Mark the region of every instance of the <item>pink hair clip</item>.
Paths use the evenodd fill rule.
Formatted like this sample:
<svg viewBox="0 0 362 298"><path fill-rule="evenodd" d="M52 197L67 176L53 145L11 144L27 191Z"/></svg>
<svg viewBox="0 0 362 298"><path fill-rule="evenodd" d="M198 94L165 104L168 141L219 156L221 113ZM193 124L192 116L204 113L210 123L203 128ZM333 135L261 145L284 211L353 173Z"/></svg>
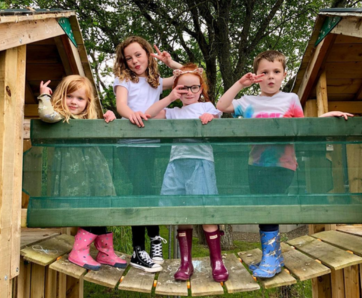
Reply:
<svg viewBox="0 0 362 298"><path fill-rule="evenodd" d="M196 73L200 75L200 76L202 75L204 70L202 69L204 68L197 68L191 71L183 71L179 69L175 69L173 72L174 78L176 78L181 75L183 74L192 73L190 74L195 73Z"/></svg>

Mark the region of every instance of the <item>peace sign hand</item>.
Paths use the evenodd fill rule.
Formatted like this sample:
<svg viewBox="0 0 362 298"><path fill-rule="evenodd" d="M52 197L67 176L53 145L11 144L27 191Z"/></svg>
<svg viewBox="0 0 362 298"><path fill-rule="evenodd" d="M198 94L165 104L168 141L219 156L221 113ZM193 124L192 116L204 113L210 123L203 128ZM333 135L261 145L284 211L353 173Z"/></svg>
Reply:
<svg viewBox="0 0 362 298"><path fill-rule="evenodd" d="M166 65L171 68L171 64L173 60L172 59L171 55L168 52L164 51L162 53L156 45L154 45L155 51L156 49L157 54L151 53L150 55L155 58L161 61Z"/></svg>
<svg viewBox="0 0 362 298"><path fill-rule="evenodd" d="M50 84L51 80L48 80L45 84L42 80L40 83L40 94L46 94L51 95L52 93L52 89L49 87L47 86Z"/></svg>

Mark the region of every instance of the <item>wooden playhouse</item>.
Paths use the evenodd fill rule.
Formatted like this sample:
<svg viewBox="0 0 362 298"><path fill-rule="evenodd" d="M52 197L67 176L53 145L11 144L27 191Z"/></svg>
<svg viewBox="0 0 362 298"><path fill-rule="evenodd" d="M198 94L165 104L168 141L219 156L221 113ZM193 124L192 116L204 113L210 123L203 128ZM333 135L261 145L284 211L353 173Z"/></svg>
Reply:
<svg viewBox="0 0 362 298"><path fill-rule="evenodd" d="M153 211L152 223L175 224L175 219L183 213L188 223L252 223L278 219L284 223L317 223L311 229L311 236L304 236L282 244L286 269L272 279L255 281L242 263L249 264L261 257L259 249L225 256L225 263L230 273L230 279L222 285L212 281L207 257L196 260L201 269L194 275L189 283L173 283L173 274L179 265L177 260L166 260L165 270L156 275L143 273L133 269L119 270L105 266L98 272L89 272L68 262L66 256L72 247L73 239L67 228L34 230L25 229L26 212L28 197L21 193L23 150L30 148L28 119L37 117L37 101L39 81L50 79L54 88L62 77L69 74L84 75L93 80L79 26L74 12L64 11L26 11L0 11L0 32L4 37L0 43L0 106L3 113L1 135L0 215L0 297L83 297L84 280L112 288L149 293L153 295L188 296L220 295L295 284L299 280L313 279L313 297L361 297L362 238L351 234L360 232L356 226L337 226L333 223L361 223L360 215L362 210L359 204L351 205L339 204L328 206L329 194L317 194L328 202L323 205L281 205L284 214L275 214L263 206L241 204L234 200L227 206L218 206L223 218L217 217L213 206L194 205L186 214L177 206L170 206L165 209L147 205ZM359 10L324 10L318 15L313 33L302 62L293 91L299 94L307 117L315 117L329 110L342 110L358 114L362 112L359 104L362 98L362 70L360 66L362 54L362 38L359 28L362 18ZM256 142L275 136L281 141L327 141L331 138L343 142L350 138L361 144L360 119L352 119L343 126L340 119L307 119L300 128L292 119L280 119L288 122L289 127L299 128L292 132L281 128L279 120L262 122L238 122L232 119L222 119L202 128L198 122L186 121L183 128L178 131L178 137L213 138L218 141L234 137L247 142L251 139ZM72 132L65 131L60 123L51 133L39 122L33 122L32 141L57 145L57 140L70 139L81 142L80 133L91 142L93 138L112 140L122 137L134 137L136 129L122 120L113 123L112 129L100 127L100 122L94 119L94 130L87 134L81 121L73 124ZM329 145L326 154L333 165L333 192L338 193L347 183L354 200L360 201L359 150L346 144L346 151ZM173 122L149 122L155 132L152 136L147 129L137 130L138 138L153 137L167 140L175 135ZM114 211L124 215L112 223L123 225L133 224L134 214L144 216L144 210L136 205ZM341 170L341 156L346 156L348 164L358 165L349 169L347 182ZM307 171L306 190L311 179ZM107 209L102 209L103 214L109 214ZM37 215L41 216L41 210L35 210ZM55 211L54 220L59 220ZM321 228L321 223L329 223Z"/></svg>

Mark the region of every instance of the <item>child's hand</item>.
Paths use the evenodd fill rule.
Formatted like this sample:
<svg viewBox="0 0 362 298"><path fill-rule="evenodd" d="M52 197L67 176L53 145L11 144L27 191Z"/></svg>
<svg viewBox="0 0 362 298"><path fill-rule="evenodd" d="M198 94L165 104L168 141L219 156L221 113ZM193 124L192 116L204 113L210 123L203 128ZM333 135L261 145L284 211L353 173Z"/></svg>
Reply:
<svg viewBox="0 0 362 298"><path fill-rule="evenodd" d="M142 119L147 121L149 117L150 119L151 117L151 115L147 114L142 113L144 112L138 111L130 114L129 117L130 122L138 126L139 127L144 127L144 123L143 123Z"/></svg>
<svg viewBox="0 0 362 298"><path fill-rule="evenodd" d="M48 80L45 84L42 80L40 83L40 94L46 94L51 95L52 93L52 89L49 87L47 86L50 84L51 80Z"/></svg>
<svg viewBox="0 0 362 298"><path fill-rule="evenodd" d="M107 110L107 111L103 116L106 123L108 123L116 119L116 117L113 111L109 110Z"/></svg>
<svg viewBox="0 0 362 298"><path fill-rule="evenodd" d="M214 119L214 115L207 113L205 113L198 118L201 119L202 124L206 124Z"/></svg>
<svg viewBox="0 0 362 298"><path fill-rule="evenodd" d="M239 81L239 82L242 86L242 88L248 87L255 83L263 82L261 78L265 75L263 74L256 75L252 73L246 73Z"/></svg>
<svg viewBox="0 0 362 298"><path fill-rule="evenodd" d="M344 117L345 120L348 120L348 116L351 117L355 116L354 115L349 113L338 111L330 111L332 112L328 112L318 117Z"/></svg>
<svg viewBox="0 0 362 298"><path fill-rule="evenodd" d="M171 55L167 52L165 51L161 52L156 45L154 45L155 51L156 49L157 54L151 53L150 55L155 58L161 61L166 65L171 68L171 64L173 60L172 59Z"/></svg>
<svg viewBox="0 0 362 298"><path fill-rule="evenodd" d="M172 102L178 99L180 99L183 94L187 94L188 92L188 90L183 90L184 85L177 85L171 92L169 95L169 97L171 101Z"/></svg>

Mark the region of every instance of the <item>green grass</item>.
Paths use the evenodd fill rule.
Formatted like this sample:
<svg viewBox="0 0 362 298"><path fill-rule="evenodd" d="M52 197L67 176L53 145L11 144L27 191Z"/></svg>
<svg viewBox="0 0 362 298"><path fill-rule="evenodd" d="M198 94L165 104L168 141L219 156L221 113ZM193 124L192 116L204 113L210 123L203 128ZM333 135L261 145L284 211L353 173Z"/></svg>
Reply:
<svg viewBox="0 0 362 298"><path fill-rule="evenodd" d="M295 285L291 286L266 290L262 289L258 291L232 294L228 294L221 296L205 296L208 297L245 298L294 298L312 298L311 281L306 281L304 282L299 282ZM123 291L108 288L87 282L84 283L84 298L135 298L158 297L168 297L166 296L157 296L149 294L144 294L135 292ZM130 227L114 227L110 229L115 233L114 242L116 250L130 254L132 253L131 236L131 232ZM224 253L235 253L256 248L260 248L260 242L255 243L238 241L234 241L234 249L222 252ZM202 257L210 255L207 246L198 244L198 238L193 238L193 249L192 253L193 257ZM161 226L160 233L163 238L168 239L168 231L167 227ZM168 252L167 245L165 245L163 250L165 258L168 258ZM146 240L146 250L149 250L149 244Z"/></svg>

